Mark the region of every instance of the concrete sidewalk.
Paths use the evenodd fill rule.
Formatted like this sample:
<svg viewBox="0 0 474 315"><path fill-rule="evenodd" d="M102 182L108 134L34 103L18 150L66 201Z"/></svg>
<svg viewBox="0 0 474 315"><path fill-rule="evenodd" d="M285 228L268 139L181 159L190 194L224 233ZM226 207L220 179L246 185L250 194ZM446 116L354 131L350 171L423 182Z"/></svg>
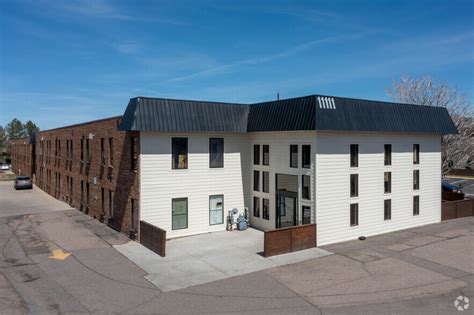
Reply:
<svg viewBox="0 0 474 315"><path fill-rule="evenodd" d="M330 252L316 248L266 258L261 255L263 251L263 232L253 229L249 229L245 231L220 232L176 239L167 242L167 257L163 258L139 244L132 241L126 244L113 246L120 252L135 263L147 273L146 278L163 291L171 291L249 273L330 255Z"/></svg>

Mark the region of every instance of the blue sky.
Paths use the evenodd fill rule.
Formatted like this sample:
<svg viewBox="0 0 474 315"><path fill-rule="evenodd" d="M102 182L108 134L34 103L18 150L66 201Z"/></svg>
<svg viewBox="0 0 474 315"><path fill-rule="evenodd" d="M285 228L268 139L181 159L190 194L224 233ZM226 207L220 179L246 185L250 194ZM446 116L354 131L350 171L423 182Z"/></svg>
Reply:
<svg viewBox="0 0 474 315"><path fill-rule="evenodd" d="M283 98L312 94L321 94L371 99L389 100L384 90L405 73L415 76L429 74L466 92L471 101L474 95L474 1L186 1L118 1L0 0L0 126L16 117L22 120L34 120L42 129L122 114L130 98L139 95L160 97L237 102L255 102L275 99L278 91Z"/></svg>

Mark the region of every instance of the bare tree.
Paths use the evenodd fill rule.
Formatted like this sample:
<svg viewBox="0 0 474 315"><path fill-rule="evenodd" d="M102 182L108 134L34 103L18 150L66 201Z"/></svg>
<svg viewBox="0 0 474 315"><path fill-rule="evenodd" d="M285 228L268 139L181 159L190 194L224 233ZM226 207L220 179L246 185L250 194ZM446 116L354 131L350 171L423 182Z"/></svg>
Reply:
<svg viewBox="0 0 474 315"><path fill-rule="evenodd" d="M474 154L474 132L473 111L472 106L466 96L455 88L444 83L436 82L432 77L427 75L414 79L405 74L399 82L393 82L392 86L387 89L387 94L395 100L402 103L443 107L447 109L458 131L458 134L452 135L445 135L442 139L442 164L443 174L447 173L451 167L458 167L462 168L466 167L466 163L472 163Z"/></svg>

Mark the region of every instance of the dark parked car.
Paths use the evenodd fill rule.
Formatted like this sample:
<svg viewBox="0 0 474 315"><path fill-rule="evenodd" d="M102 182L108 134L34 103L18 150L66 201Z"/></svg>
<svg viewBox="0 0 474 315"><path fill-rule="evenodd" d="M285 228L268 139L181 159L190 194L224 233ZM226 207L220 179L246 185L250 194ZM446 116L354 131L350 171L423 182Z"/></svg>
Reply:
<svg viewBox="0 0 474 315"><path fill-rule="evenodd" d="M17 176L15 180L14 187L16 190L21 189L31 189L33 188L31 178L27 176Z"/></svg>
<svg viewBox="0 0 474 315"><path fill-rule="evenodd" d="M463 200L465 195L462 189L458 186L451 184L446 181L442 181L442 200L449 201L459 200Z"/></svg>

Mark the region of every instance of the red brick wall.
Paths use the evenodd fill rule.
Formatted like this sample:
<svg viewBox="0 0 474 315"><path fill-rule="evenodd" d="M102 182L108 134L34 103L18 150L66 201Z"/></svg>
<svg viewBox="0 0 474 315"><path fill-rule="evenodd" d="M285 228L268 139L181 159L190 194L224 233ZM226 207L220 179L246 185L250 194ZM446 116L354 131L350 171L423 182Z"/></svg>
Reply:
<svg viewBox="0 0 474 315"><path fill-rule="evenodd" d="M131 136L138 136L138 133L117 131L117 127L121 118L116 117L37 133L35 142L36 162L36 185L56 198L65 201L74 207L128 235L134 235L131 231L131 199L135 199L139 219L139 180L137 171L131 170ZM89 184L89 199L81 204L81 181ZM86 152L84 151L84 160L81 160L81 139L84 139L84 149L88 138L89 140L89 163L85 157ZM113 191L113 218L109 217L109 191ZM109 138L113 139L113 146L112 153L113 161L110 168L109 164ZM104 139L104 156L105 164L101 164L101 139ZM68 145L69 147L72 139L72 157L68 157ZM102 189L104 189L104 211L102 211ZM70 190L69 180L72 180L72 196ZM56 147L59 147L59 153L56 157ZM84 200L87 195L84 191Z"/></svg>
<svg viewBox="0 0 474 315"><path fill-rule="evenodd" d="M22 139L11 140L11 150L12 170L16 175L20 175L33 177L33 162L33 146L30 142L30 138L22 138Z"/></svg>

